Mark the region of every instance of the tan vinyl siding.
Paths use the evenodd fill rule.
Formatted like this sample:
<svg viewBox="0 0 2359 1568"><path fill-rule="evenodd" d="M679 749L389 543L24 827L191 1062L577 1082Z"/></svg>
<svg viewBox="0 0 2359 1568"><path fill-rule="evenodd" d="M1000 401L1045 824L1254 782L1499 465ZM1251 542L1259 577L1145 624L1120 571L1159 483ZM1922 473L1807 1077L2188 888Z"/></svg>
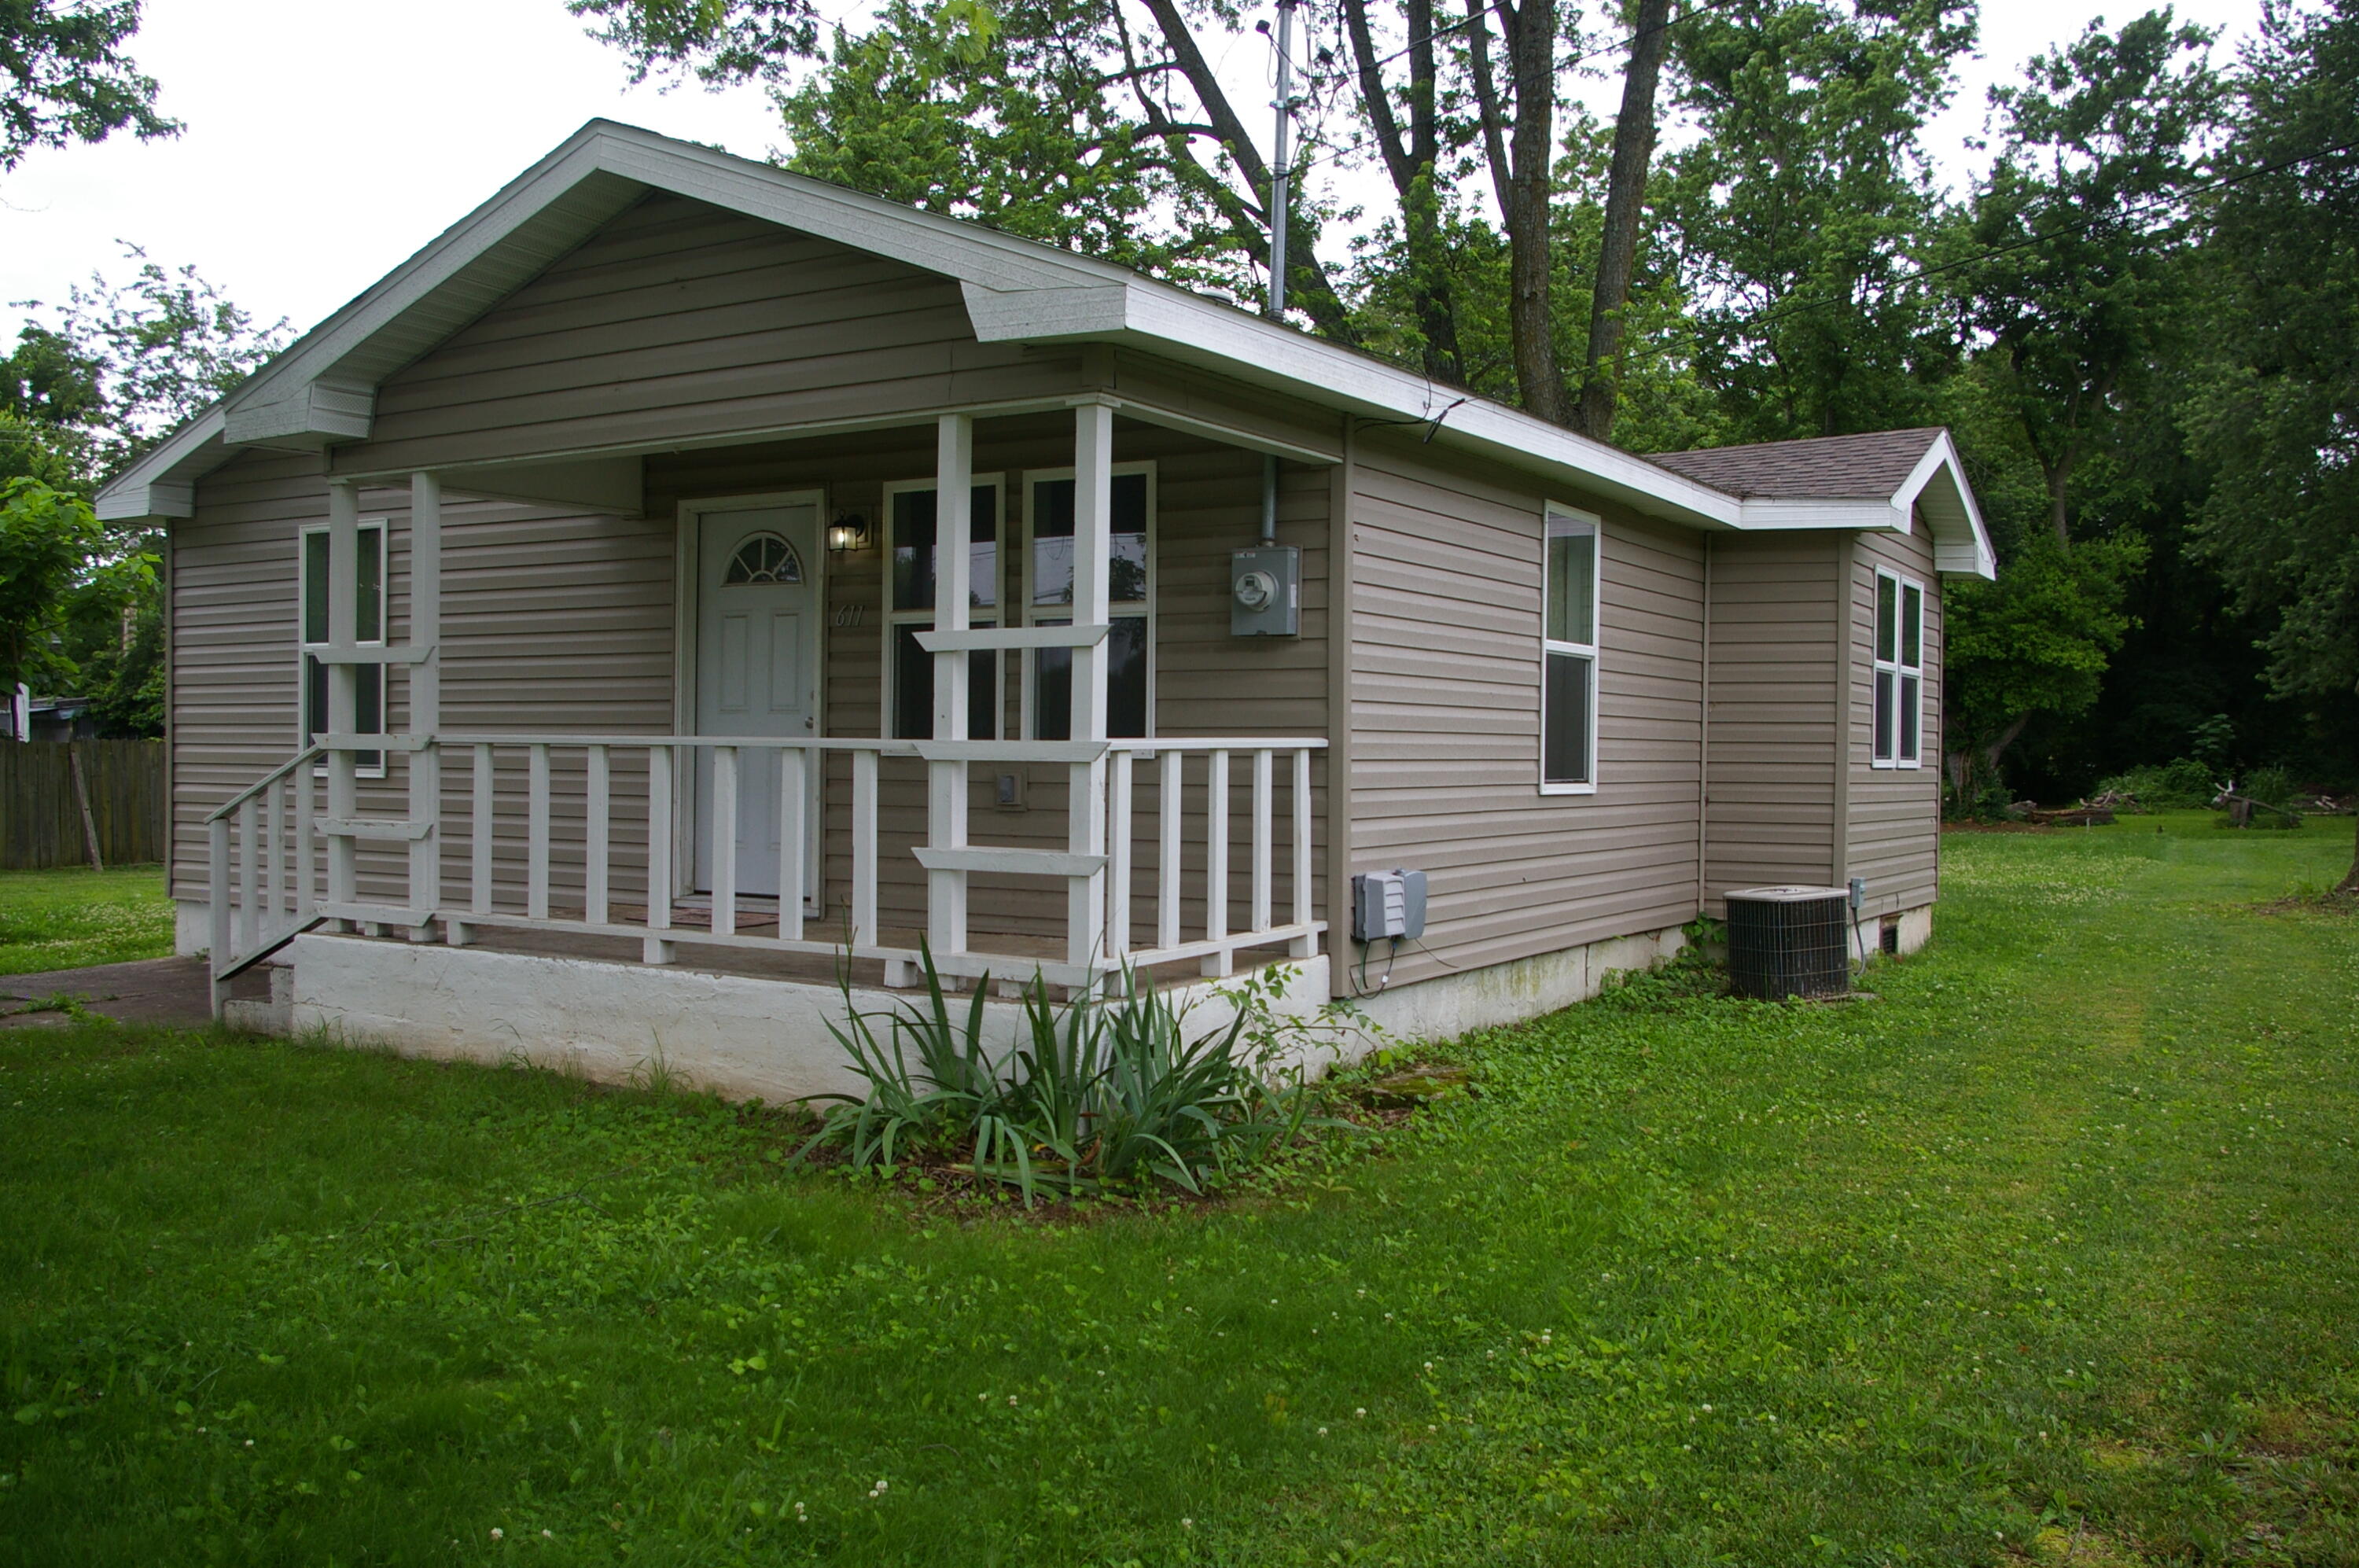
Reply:
<svg viewBox="0 0 2359 1568"><path fill-rule="evenodd" d="M1701 546L1694 533L1656 526L1571 494L1550 495L1517 475L1450 461L1415 443L1368 434L1355 447L1350 532L1354 547L1351 626L1352 868L1406 866L1429 872L1430 902L1425 948L1401 953L1393 978L1401 984L1682 922L1695 914L1701 709ZM1541 795L1538 785L1542 517L1549 499L1603 514L1597 791L1587 795Z"/></svg>
<svg viewBox="0 0 2359 1568"><path fill-rule="evenodd" d="M1914 534L1860 534L1854 547L1849 629L1852 641L1850 694L1848 875L1866 879L1865 913L1880 916L1931 902L1937 895L1940 793L1942 660L1944 649L1943 587L1933 568L1930 539L1921 519ZM1873 767L1874 580L1877 566L1922 582L1926 591L1921 767L1912 769Z"/></svg>
<svg viewBox="0 0 2359 1568"><path fill-rule="evenodd" d="M452 495L445 505L443 702L445 728L664 733L671 724L671 525L560 514ZM327 492L315 458L258 453L243 455L200 485L196 517L173 527L173 891L177 898L203 898L206 877L203 815L292 754L299 721L297 607L299 530L327 517ZM408 495L405 488L364 490L361 517L388 524L389 634L397 644L408 637ZM617 894L643 887L644 768L635 759L617 759L614 792ZM464 902L472 757L455 751L444 761L445 897ZM504 894L521 888L525 753L511 749L499 756L498 805L505 838L495 873ZM581 753L557 756L552 860L560 883L579 887ZM407 810L406 757L389 757L386 779L361 784L363 811L397 817ZM398 899L405 886L399 854L372 844L361 855L364 893ZM405 673L388 676L389 724L407 723Z"/></svg>
<svg viewBox="0 0 2359 1568"><path fill-rule="evenodd" d="M1057 396L1075 388L1080 354L976 343L955 280L669 194L655 194L622 213L548 270L379 388L372 438L338 452L339 472L366 472L658 443L701 444L805 421L862 419L965 401Z"/></svg>
<svg viewBox="0 0 2359 1568"><path fill-rule="evenodd" d="M1711 552L1711 698L1704 909L1718 916L1723 894L1733 888L1795 883L1823 885L1833 872L1837 581L1840 540L1831 533L1714 536Z"/></svg>

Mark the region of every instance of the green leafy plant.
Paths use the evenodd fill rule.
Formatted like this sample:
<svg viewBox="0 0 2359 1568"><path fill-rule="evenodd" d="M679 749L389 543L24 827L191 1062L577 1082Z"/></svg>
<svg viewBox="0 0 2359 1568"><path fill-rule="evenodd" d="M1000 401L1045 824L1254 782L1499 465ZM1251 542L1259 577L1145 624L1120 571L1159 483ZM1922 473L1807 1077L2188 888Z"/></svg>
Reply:
<svg viewBox="0 0 2359 1568"><path fill-rule="evenodd" d="M1161 1181L1195 1194L1274 1158L1309 1128L1347 1125L1314 1115L1318 1102L1301 1062L1314 1036L1332 1019L1308 1024L1275 1013L1282 975L1248 975L1230 990L1226 1025L1191 1036L1181 1008L1126 970L1114 996L1079 996L1059 1007L1037 972L1023 998L1020 1029L1013 1047L996 1060L985 1041L986 975L960 1018L952 1014L929 948L920 948L926 997L879 1015L855 1007L844 978L845 1022L830 1026L866 1092L820 1098L837 1101L807 1147L840 1146L854 1169L880 1170L904 1160L939 1160L984 1181L1016 1187L1029 1207L1046 1192L1073 1195Z"/></svg>

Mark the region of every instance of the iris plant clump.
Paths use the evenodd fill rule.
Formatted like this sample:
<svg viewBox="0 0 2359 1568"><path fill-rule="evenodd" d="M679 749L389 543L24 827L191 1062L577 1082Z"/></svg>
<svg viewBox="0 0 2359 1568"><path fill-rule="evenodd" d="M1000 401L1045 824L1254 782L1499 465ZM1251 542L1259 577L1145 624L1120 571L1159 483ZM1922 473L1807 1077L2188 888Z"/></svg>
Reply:
<svg viewBox="0 0 2359 1568"><path fill-rule="evenodd" d="M1349 1125L1317 1114L1317 1093L1299 1065L1330 1020L1305 1024L1274 1011L1284 976L1275 972L1243 977L1226 992L1231 1010L1225 1024L1191 1034L1187 1013L1127 970L1113 996L1079 996L1057 1006L1038 973L1026 990L1014 1049L995 1052L985 1040L986 975L961 1014L953 1014L929 950L923 953L924 1000L883 1012L862 1011L844 982L844 1022L830 1025L866 1093L817 1097L836 1102L807 1148L838 1146L856 1170L932 1163L1019 1191L1028 1207L1044 1192L1071 1195L1167 1183L1198 1195L1273 1159L1309 1130Z"/></svg>

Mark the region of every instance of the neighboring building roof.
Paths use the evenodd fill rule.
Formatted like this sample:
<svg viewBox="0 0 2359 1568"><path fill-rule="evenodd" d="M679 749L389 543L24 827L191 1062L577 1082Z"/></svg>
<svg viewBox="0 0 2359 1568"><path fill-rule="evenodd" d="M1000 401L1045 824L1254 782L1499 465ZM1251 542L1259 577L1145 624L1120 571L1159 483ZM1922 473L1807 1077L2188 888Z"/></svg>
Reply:
<svg viewBox="0 0 2359 1568"><path fill-rule="evenodd" d="M103 490L98 510L108 520L191 516L194 481L243 446L314 448L368 437L378 385L506 297L650 190L667 191L957 278L976 335L982 342L1126 343L1322 407L1395 423L1428 423L1436 442L1532 470L1668 519L1706 528L1913 527L1913 514L1872 494L1811 498L1855 503L1799 517L1790 506L1763 507L1710 478L1624 452L1486 398L1462 396L1419 375L1105 262L611 122L594 119L507 187L283 352ZM1947 481L1965 500L1936 518L1937 561L1943 571L1987 571L1988 550L1959 471Z"/></svg>

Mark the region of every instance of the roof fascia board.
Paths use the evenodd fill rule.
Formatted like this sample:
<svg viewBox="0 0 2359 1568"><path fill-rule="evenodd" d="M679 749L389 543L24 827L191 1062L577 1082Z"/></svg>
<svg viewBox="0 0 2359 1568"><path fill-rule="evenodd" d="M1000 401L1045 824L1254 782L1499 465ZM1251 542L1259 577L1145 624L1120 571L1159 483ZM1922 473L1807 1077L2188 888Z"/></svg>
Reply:
<svg viewBox="0 0 2359 1568"><path fill-rule="evenodd" d="M224 462L229 454L223 442L223 411L218 403L191 419L98 493L93 508L98 519L109 522L177 519L193 516L194 480Z"/></svg>
<svg viewBox="0 0 2359 1568"><path fill-rule="evenodd" d="M1445 444L1546 473L1648 512L1696 525L1726 528L1741 527L1738 499L1609 446L1497 404L1449 393L1425 378L1163 285L1126 277L1118 284L1070 286L1049 290L999 291L970 283L964 289L971 320L982 342L1084 340L1129 342L1168 359L1217 369L1234 378L1333 404L1372 419L1436 424L1435 437Z"/></svg>
<svg viewBox="0 0 2359 1568"><path fill-rule="evenodd" d="M1926 507L1929 529L1933 534L1936 568L1943 572L1973 575L1989 581L1996 576L1995 554L1951 436L1945 429L1939 433L1893 498L1893 505L1909 517L1930 494L1940 497L1941 504Z"/></svg>
<svg viewBox="0 0 2359 1568"><path fill-rule="evenodd" d="M1816 529L1910 532L1910 519L1908 510L1883 500L1851 498L1749 497L1743 501L1739 528L1745 531L1781 531Z"/></svg>

